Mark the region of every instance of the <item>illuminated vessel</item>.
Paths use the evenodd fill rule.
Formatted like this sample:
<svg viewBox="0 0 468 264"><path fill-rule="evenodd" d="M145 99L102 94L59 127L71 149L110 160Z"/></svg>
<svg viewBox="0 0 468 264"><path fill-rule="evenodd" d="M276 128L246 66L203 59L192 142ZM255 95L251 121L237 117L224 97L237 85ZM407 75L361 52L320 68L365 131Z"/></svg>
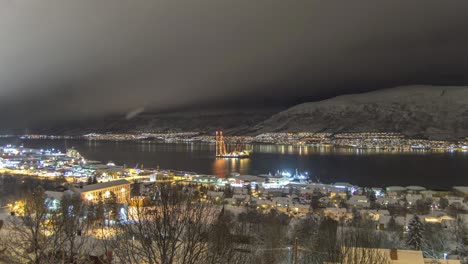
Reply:
<svg viewBox="0 0 468 264"><path fill-rule="evenodd" d="M223 154L217 154L216 157L219 158L248 158L250 156L250 152L246 151L236 152L238 151L235 151L231 152Z"/></svg>
<svg viewBox="0 0 468 264"><path fill-rule="evenodd" d="M230 152L227 152L226 144L225 144L223 132L221 131L216 131L216 157L219 158L247 158L250 156L250 152L246 150L240 150L240 144L237 145L235 150Z"/></svg>

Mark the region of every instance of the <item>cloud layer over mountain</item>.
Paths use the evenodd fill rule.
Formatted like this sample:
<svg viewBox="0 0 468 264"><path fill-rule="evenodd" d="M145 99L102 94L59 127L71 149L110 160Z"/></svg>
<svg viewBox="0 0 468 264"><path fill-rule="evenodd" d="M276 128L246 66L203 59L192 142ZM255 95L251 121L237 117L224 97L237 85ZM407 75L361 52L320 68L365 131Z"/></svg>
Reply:
<svg viewBox="0 0 468 264"><path fill-rule="evenodd" d="M401 84L427 83L457 84L466 83L468 63L468 22L465 12L468 2L427 1L349 1L345 2L300 0L296 1L271 0L245 1L170 1L116 0L112 1L9 0L0 2L0 117L3 126L27 126L52 120L95 117L112 113L130 112L140 108L162 110L205 104L215 106L229 102L233 104L254 104L260 107L267 103L287 105L341 94L379 89Z"/></svg>

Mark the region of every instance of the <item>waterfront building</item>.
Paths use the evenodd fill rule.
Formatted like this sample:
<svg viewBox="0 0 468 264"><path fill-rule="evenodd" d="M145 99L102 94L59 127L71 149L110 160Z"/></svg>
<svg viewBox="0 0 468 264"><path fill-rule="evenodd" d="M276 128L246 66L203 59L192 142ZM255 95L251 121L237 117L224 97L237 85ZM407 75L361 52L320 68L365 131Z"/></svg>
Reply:
<svg viewBox="0 0 468 264"><path fill-rule="evenodd" d="M220 184L223 180L216 177L217 176L209 175L200 175L198 176L193 178L191 182L204 185L216 185Z"/></svg>

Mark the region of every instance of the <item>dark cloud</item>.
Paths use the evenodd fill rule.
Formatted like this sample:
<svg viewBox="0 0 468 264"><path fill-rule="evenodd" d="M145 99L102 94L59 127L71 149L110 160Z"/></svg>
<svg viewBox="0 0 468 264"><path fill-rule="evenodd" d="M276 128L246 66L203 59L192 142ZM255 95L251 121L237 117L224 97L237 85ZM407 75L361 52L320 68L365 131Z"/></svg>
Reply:
<svg viewBox="0 0 468 264"><path fill-rule="evenodd" d="M203 104L215 105L224 102L269 102L287 104L345 93L384 88L395 85L421 83L465 84L467 79L468 53L465 48L468 43L468 20L466 16L468 2L464 1L304 1L265 0L247 1L156 1L131 0L93 1L33 0L25 1L7 0L0 3L0 92L1 118L25 125L35 121L84 117L130 111L141 108L163 110Z"/></svg>

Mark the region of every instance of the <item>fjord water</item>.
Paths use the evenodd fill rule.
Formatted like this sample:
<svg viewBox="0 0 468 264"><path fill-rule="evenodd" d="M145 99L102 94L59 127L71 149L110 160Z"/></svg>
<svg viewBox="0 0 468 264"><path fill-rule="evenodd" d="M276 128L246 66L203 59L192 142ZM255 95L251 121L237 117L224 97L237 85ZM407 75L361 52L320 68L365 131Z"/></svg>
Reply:
<svg viewBox="0 0 468 264"><path fill-rule="evenodd" d="M327 147L304 147L281 145L248 145L244 147L253 151L249 159L214 159L215 145L204 143L163 143L66 140L24 140L13 138L0 140L1 145L8 144L22 145L32 148L57 148L63 150L74 147L87 159L96 160L106 163L112 161L117 164L129 167L141 166L154 168L158 166L162 169L174 169L221 176L234 172L252 175L274 173L279 170L287 170L294 174L296 169L300 172L307 172L315 182L319 180L324 183L347 182L363 186L380 186L399 185L403 186L414 185L420 185L428 188L447 189L457 185L468 185L468 152L453 152L415 151L407 152L376 150L361 150L349 148Z"/></svg>

